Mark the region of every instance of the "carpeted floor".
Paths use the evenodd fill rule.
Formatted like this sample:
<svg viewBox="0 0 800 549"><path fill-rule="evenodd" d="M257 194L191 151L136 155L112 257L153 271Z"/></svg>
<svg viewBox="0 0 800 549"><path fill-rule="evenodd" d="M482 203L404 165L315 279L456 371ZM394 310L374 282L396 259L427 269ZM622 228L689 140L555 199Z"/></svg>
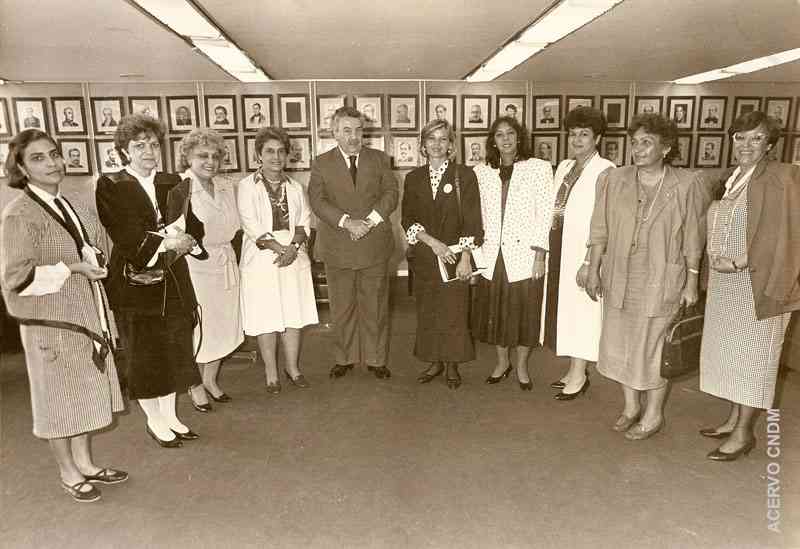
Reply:
<svg viewBox="0 0 800 549"><path fill-rule="evenodd" d="M423 387L414 382L422 366L413 358L414 322L413 303L398 290L393 309L390 380L380 381L361 368L338 381L329 380L329 333L323 328L309 329L305 335L301 366L313 387L305 391L284 383L279 396L266 395L261 367L240 358L225 364L220 383L235 401L216 405L212 414L197 414L184 394L179 399L179 414L202 438L179 449L161 449L144 433L144 415L133 405L109 431L93 437L96 463L129 470L128 483L102 488L103 500L93 504L76 504L62 492L47 443L32 437L29 397L22 355L2 355L1 391L2 497L0 546L11 548L209 548L213 547L316 548L733 548L800 547L800 452L797 404L800 399L799 375L790 372L781 382L780 457L767 456L765 416L760 418L758 446L750 456L733 463L713 463L704 457L717 443L697 435L697 430L722 419L727 405L698 391L696 376L675 383L667 402L665 430L648 441L630 442L609 428L622 407L619 387L592 371L589 393L572 402L555 402L549 383L560 376L566 362L541 349L533 353L530 364L534 391L521 392L513 375L495 387L482 382L493 366L493 349L481 344L478 360L461 369L466 381L458 391L448 390L440 378ZM780 507L780 534L768 530L768 483Z"/></svg>

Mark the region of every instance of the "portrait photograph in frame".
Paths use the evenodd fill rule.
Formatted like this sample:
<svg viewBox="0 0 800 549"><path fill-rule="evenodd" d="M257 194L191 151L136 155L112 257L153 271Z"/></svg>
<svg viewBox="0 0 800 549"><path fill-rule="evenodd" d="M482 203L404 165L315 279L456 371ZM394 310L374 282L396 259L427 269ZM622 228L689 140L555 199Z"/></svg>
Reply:
<svg viewBox="0 0 800 549"><path fill-rule="evenodd" d="M627 128L628 108L628 96L609 95L607 96L601 96L600 100L601 110L605 115L607 122L607 128L610 130L623 130Z"/></svg>
<svg viewBox="0 0 800 549"><path fill-rule="evenodd" d="M486 148L487 134L482 134L478 135L462 135L462 157L466 166L473 167L486 162Z"/></svg>
<svg viewBox="0 0 800 549"><path fill-rule="evenodd" d="M740 96L734 98L734 107L733 120L744 114L761 109L761 97L750 97Z"/></svg>
<svg viewBox="0 0 800 549"><path fill-rule="evenodd" d="M183 138L181 137L169 137L169 147L171 167L173 173L180 173L183 171L181 167L180 154L180 144Z"/></svg>
<svg viewBox="0 0 800 549"><path fill-rule="evenodd" d="M240 171L239 152L239 141L237 136L225 136L223 139L226 152L220 163L220 173L234 173Z"/></svg>
<svg viewBox="0 0 800 549"><path fill-rule="evenodd" d="M94 141L95 151L95 160L98 171L103 174L119 172L124 167L112 139L97 139Z"/></svg>
<svg viewBox="0 0 800 549"><path fill-rule="evenodd" d="M495 118L503 116L513 117L521 124L525 124L526 116L526 95L497 95L495 105Z"/></svg>
<svg viewBox="0 0 800 549"><path fill-rule="evenodd" d="M678 154L672 159L672 165L676 167L682 167L687 168L691 166L691 159L693 136L692 134L679 134L677 139L678 143Z"/></svg>
<svg viewBox="0 0 800 549"><path fill-rule="evenodd" d="M115 132L120 119L124 116L123 105L123 101L121 97L90 97L91 107L92 119L96 133L111 134Z"/></svg>
<svg viewBox="0 0 800 549"><path fill-rule="evenodd" d="M600 153L602 157L612 162L618 167L625 165L627 156L627 136L624 134L607 134L601 138L600 147Z"/></svg>
<svg viewBox="0 0 800 549"><path fill-rule="evenodd" d="M781 130L784 132L788 131L789 125L789 119L792 103L792 97L767 97L765 101L765 113L769 116L774 118L779 122Z"/></svg>
<svg viewBox="0 0 800 549"><path fill-rule="evenodd" d="M77 96L73 97L51 97L51 104L55 125L56 135L84 135L88 133L88 127L86 121L84 102L82 97Z"/></svg>
<svg viewBox="0 0 800 549"><path fill-rule="evenodd" d="M259 159L256 153L255 146L256 136L252 135L245 135L245 171L250 172L256 172L260 167Z"/></svg>
<svg viewBox="0 0 800 549"><path fill-rule="evenodd" d="M698 130L713 131L724 131L725 125L725 118L727 106L727 97L723 96L701 96L699 105L698 126Z"/></svg>
<svg viewBox="0 0 800 549"><path fill-rule="evenodd" d="M379 129L383 127L383 95L366 95L355 97L355 107L364 117L364 129Z"/></svg>
<svg viewBox="0 0 800 549"><path fill-rule="evenodd" d="M390 122L389 127L393 130L408 130L413 131L417 130L418 110L418 95L388 95L389 106L388 104Z"/></svg>
<svg viewBox="0 0 800 549"><path fill-rule="evenodd" d="M558 130L561 126L561 96L549 96L534 96L533 100L534 110L533 129L537 131L548 130Z"/></svg>
<svg viewBox="0 0 800 549"><path fill-rule="evenodd" d="M427 113L428 121L438 120L447 120L451 125L455 127L455 119L456 99L456 95L436 95L434 96L427 96Z"/></svg>
<svg viewBox="0 0 800 549"><path fill-rule="evenodd" d="M305 135L301 136L291 136L289 140L290 142L290 149L287 154L286 167L286 171L309 171L311 167L312 152L311 151L311 139L310 135Z"/></svg>
<svg viewBox="0 0 800 549"><path fill-rule="evenodd" d="M698 134L695 155L695 167L702 168L721 168L723 153L723 134Z"/></svg>
<svg viewBox="0 0 800 549"><path fill-rule="evenodd" d="M12 98L12 101L16 125L16 134L26 129L38 129L46 133L50 133L46 102L44 98L22 97L18 98Z"/></svg>
<svg viewBox="0 0 800 549"><path fill-rule="evenodd" d="M65 173L68 175L91 175L91 157L89 143L88 139L61 139L59 142L65 166Z"/></svg>
<svg viewBox="0 0 800 549"><path fill-rule="evenodd" d="M487 95L461 95L462 130L488 130L490 118L490 108L491 96Z"/></svg>
<svg viewBox="0 0 800 549"><path fill-rule="evenodd" d="M0 140L0 178L7 178L8 176L7 171L5 166L5 162L8 156L9 150L8 140Z"/></svg>
<svg viewBox="0 0 800 549"><path fill-rule="evenodd" d="M128 112L132 114L141 114L161 120L161 99L157 96L133 96L128 98Z"/></svg>
<svg viewBox="0 0 800 549"><path fill-rule="evenodd" d="M286 130L309 130L309 98L308 94L279 94L278 98L279 100L280 126Z"/></svg>
<svg viewBox="0 0 800 549"><path fill-rule="evenodd" d="M576 95L567 95L566 98L566 108L565 113L567 113L579 106L594 107L594 96Z"/></svg>
<svg viewBox="0 0 800 549"><path fill-rule="evenodd" d="M661 114L663 107L663 98L660 96L636 96L634 103L634 112L636 115L643 114Z"/></svg>
<svg viewBox="0 0 800 549"><path fill-rule="evenodd" d="M420 161L419 142L418 136L393 136L392 141L392 165L394 169L409 169L417 167Z"/></svg>
<svg viewBox="0 0 800 549"><path fill-rule="evenodd" d="M796 165L800 165L800 135L792 135L791 140L790 155L788 159L789 162Z"/></svg>
<svg viewBox="0 0 800 549"><path fill-rule="evenodd" d="M767 155L768 158L775 161L782 162L785 154L786 135L781 135L773 146L768 150Z"/></svg>
<svg viewBox="0 0 800 549"><path fill-rule="evenodd" d="M0 137L7 137L11 136L12 132L11 125L11 121L9 116L8 103L5 98L0 97Z"/></svg>
<svg viewBox="0 0 800 549"><path fill-rule="evenodd" d="M796 106L795 111L794 132L800 132L800 97L795 97L795 104Z"/></svg>
<svg viewBox="0 0 800 549"><path fill-rule="evenodd" d="M679 130L692 130L694 125L693 122L695 110L695 96L669 96L667 103L667 113L669 118L674 121Z"/></svg>
<svg viewBox="0 0 800 549"><path fill-rule="evenodd" d="M238 125L236 107L236 99L234 95L215 95L211 96L205 96L205 111L207 126L211 129L221 132L226 132L237 131Z"/></svg>
<svg viewBox="0 0 800 549"><path fill-rule="evenodd" d="M560 134L556 133L550 134L534 134L532 137L532 152L534 157L549 162L554 167L558 166L560 155Z"/></svg>
<svg viewBox="0 0 800 549"><path fill-rule="evenodd" d="M272 125L273 116L272 99L272 95L241 95L241 105L243 120L243 127L245 131L256 131L263 127L268 127Z"/></svg>
<svg viewBox="0 0 800 549"><path fill-rule="evenodd" d="M385 152L385 142L384 137L380 135L373 134L371 135L363 135L362 142L363 146L378 150Z"/></svg>
<svg viewBox="0 0 800 549"><path fill-rule="evenodd" d="M335 111L345 105L346 95L318 95L316 99L316 115L318 134L328 136L332 135L331 128L331 124Z"/></svg>
<svg viewBox="0 0 800 549"><path fill-rule="evenodd" d="M196 96L172 96L166 98L169 122L168 126L171 133L179 133L188 132L198 127L198 101Z"/></svg>

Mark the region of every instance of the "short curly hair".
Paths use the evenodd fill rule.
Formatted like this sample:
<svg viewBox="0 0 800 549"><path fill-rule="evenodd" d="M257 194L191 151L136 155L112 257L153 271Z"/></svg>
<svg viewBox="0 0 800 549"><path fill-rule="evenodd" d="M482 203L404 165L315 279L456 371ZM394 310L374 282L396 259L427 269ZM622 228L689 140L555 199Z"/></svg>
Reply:
<svg viewBox="0 0 800 549"><path fill-rule="evenodd" d="M360 111L353 107L349 106L342 106L336 110L331 118L330 125L330 129L332 133L336 133L338 130L339 121L343 118L359 118L364 126L365 120L365 116Z"/></svg>
<svg viewBox="0 0 800 549"><path fill-rule="evenodd" d="M659 136L663 145L671 148L664 157L665 163L669 164L679 155L678 136L678 130L675 122L659 114L649 114L637 114L633 119L628 130L628 134L631 138L640 128L651 134Z"/></svg>
<svg viewBox="0 0 800 549"><path fill-rule="evenodd" d="M255 153L259 159L264 145L267 141L272 139L280 141L283 145L288 154L290 147L290 138L286 131L277 127L271 126L262 128L257 132L255 140Z"/></svg>
<svg viewBox="0 0 800 549"><path fill-rule="evenodd" d="M9 178L8 186L13 188L20 189L24 188L28 182L28 177L24 174L20 168L24 165L24 157L27 147L32 143L41 140L46 140L58 149L58 143L49 134L37 129L27 129L16 135L8 144L8 154L5 163L6 170Z"/></svg>
<svg viewBox="0 0 800 549"><path fill-rule="evenodd" d="M425 141L436 131L442 129L446 131L450 143L450 147L448 150L448 158L451 160L456 156L456 134L452 125L446 120L435 119L429 122L422 128L420 136L420 153L423 157L427 158L427 153L425 150Z"/></svg>
<svg viewBox="0 0 800 549"><path fill-rule="evenodd" d="M528 132L525 128L516 118L508 116L500 116L492 124L490 128L486 143L486 162L494 168L498 168L501 163L501 159L500 154L495 142L494 135L500 125L504 123L510 126L516 133L518 138L517 155L517 160L528 160L531 156L529 146Z"/></svg>
<svg viewBox="0 0 800 549"><path fill-rule="evenodd" d="M768 144L774 146L780 137L782 128L779 121L761 111L751 111L736 118L729 129L728 133L732 137L735 133L740 132L753 130L763 125L767 131L768 137Z"/></svg>
<svg viewBox="0 0 800 549"><path fill-rule="evenodd" d="M594 134L595 138L601 137L605 134L607 127L607 121L603 112L596 108L585 106L578 106L567 113L564 121L565 129L568 131L574 128L591 128Z"/></svg>
<svg viewBox="0 0 800 549"><path fill-rule="evenodd" d="M159 120L146 115L137 113L126 116L119 121L114 137L114 143L124 166L129 163L127 151L129 143L142 134L151 134L163 145L165 130L163 123Z"/></svg>
<svg viewBox="0 0 800 549"><path fill-rule="evenodd" d="M216 149L219 154L220 159L224 158L226 151L224 139L220 134L213 130L205 128L198 128L193 130L188 134L184 136L180 143L178 154L178 168L183 171L189 168L188 158L192 150L199 146L208 146Z"/></svg>

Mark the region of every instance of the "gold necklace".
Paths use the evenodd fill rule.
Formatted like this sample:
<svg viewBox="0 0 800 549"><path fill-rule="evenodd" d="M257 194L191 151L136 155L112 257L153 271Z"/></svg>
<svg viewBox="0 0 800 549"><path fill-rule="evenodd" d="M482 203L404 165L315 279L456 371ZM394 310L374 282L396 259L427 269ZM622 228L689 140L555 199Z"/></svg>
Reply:
<svg viewBox="0 0 800 549"><path fill-rule="evenodd" d="M642 216L642 222L646 222L649 218L652 213L654 206L661 191L665 177L666 168L662 166L662 170L655 195L650 203L647 214ZM636 172L636 176L637 184L644 189L644 185L641 180L639 174L639 169L637 168Z"/></svg>

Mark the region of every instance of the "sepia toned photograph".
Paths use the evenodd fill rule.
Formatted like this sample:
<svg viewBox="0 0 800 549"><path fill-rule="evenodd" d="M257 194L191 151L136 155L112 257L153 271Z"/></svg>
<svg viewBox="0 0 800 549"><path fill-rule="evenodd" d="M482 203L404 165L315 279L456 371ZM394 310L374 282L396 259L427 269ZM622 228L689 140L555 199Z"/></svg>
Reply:
<svg viewBox="0 0 800 549"><path fill-rule="evenodd" d="M237 136L226 136L224 139L225 153L220 163L220 173L234 173L240 171L239 150L239 141Z"/></svg>
<svg viewBox="0 0 800 549"><path fill-rule="evenodd" d="M0 137L5 137L10 136L12 132L10 119L8 107L7 99L3 97L0 97Z"/></svg>
<svg viewBox="0 0 800 549"><path fill-rule="evenodd" d="M181 165L181 158L180 145L182 141L183 137L170 137L169 140L169 154L171 165L172 171L175 173L180 173L184 170Z"/></svg>
<svg viewBox="0 0 800 549"><path fill-rule="evenodd" d="M496 105L495 118L503 116L507 116L516 119L519 123L525 125L526 113L525 107L526 103L526 95L496 95Z"/></svg>
<svg viewBox="0 0 800 549"><path fill-rule="evenodd" d="M59 143L64 161L66 174L69 175L91 175L91 163L89 144L88 139L62 139Z"/></svg>
<svg viewBox="0 0 800 549"><path fill-rule="evenodd" d="M392 139L392 160L393 168L398 169L409 169L419 166L419 138L416 136L394 136Z"/></svg>
<svg viewBox="0 0 800 549"><path fill-rule="evenodd" d="M7 178L8 176L6 169L6 160L8 156L9 150L8 142L0 139L0 178Z"/></svg>
<svg viewBox="0 0 800 549"><path fill-rule="evenodd" d="M238 127L235 97L234 95L214 95L205 97L205 110L207 125L210 129L221 132L227 132L236 131Z"/></svg>
<svg viewBox="0 0 800 549"><path fill-rule="evenodd" d="M693 130L693 126L695 102L695 97L691 96L670 96L667 103L668 117L674 121L679 130Z"/></svg>
<svg viewBox="0 0 800 549"><path fill-rule="evenodd" d="M767 152L767 158L777 162L782 162L785 155L786 139L786 135L781 135L776 142Z"/></svg>
<svg viewBox="0 0 800 549"><path fill-rule="evenodd" d="M256 131L263 127L268 127L272 125L273 116L272 99L272 95L241 95L241 104L243 119L243 126L245 131Z"/></svg>
<svg viewBox="0 0 800 549"><path fill-rule="evenodd" d="M312 157L311 148L311 137L307 135L305 136L290 136L290 149L287 154L286 166L286 170L291 171L306 171L310 170Z"/></svg>
<svg viewBox="0 0 800 549"><path fill-rule="evenodd" d="M800 135L792 135L791 140L790 155L788 161L796 165L800 165Z"/></svg>
<svg viewBox="0 0 800 549"><path fill-rule="evenodd" d="M462 95L462 130L488 130L490 119L490 106L491 96L487 95Z"/></svg>
<svg viewBox="0 0 800 549"><path fill-rule="evenodd" d="M279 94L278 99L279 103L280 121L280 125L283 129L290 130L309 130L309 115L308 94Z"/></svg>
<svg viewBox="0 0 800 549"><path fill-rule="evenodd" d="M124 116L123 105L123 101L121 97L91 97L90 102L95 133L111 134L115 133L120 119Z"/></svg>
<svg viewBox="0 0 800 549"><path fill-rule="evenodd" d="M414 95L389 95L390 130L417 130L418 110L418 96Z"/></svg>
<svg viewBox="0 0 800 549"><path fill-rule="evenodd" d="M362 142L363 146L382 151L385 151L385 140L382 135L364 135L362 138Z"/></svg>
<svg viewBox="0 0 800 549"><path fill-rule="evenodd" d="M179 133L188 132L198 127L198 102L196 96L175 96L173 97L167 97L167 106L169 121L169 131L172 133Z"/></svg>
<svg viewBox="0 0 800 549"><path fill-rule="evenodd" d="M486 162L486 148L487 134L480 135L462 135L462 153L463 163L468 166L473 167Z"/></svg>
<svg viewBox="0 0 800 549"><path fill-rule="evenodd" d="M427 105L428 121L439 120L446 120L454 127L455 121L456 95L436 95L434 96L427 96Z"/></svg>
<svg viewBox="0 0 800 549"><path fill-rule="evenodd" d="M532 150L534 157L549 162L554 168L559 164L560 134L534 134L532 140Z"/></svg>
<svg viewBox="0 0 800 549"><path fill-rule="evenodd" d="M623 134L607 134L601 138L600 147L600 155L604 158L612 162L618 167L620 167L626 164L627 144L627 136Z"/></svg>
<svg viewBox="0 0 800 549"><path fill-rule="evenodd" d="M318 95L316 99L316 104L317 108L316 115L318 134L328 136L332 135L331 126L335 111L345 105L345 95Z"/></svg>
<svg viewBox="0 0 800 549"><path fill-rule="evenodd" d="M680 134L678 137L678 152L672 161L672 165L676 167L683 167L687 168L691 166L691 158L693 137L692 134Z"/></svg>
<svg viewBox="0 0 800 549"><path fill-rule="evenodd" d="M12 98L13 107L16 123L17 133L27 129L37 129L49 134L49 124L47 116L47 110L45 98L20 97L22 98Z"/></svg>
<svg viewBox="0 0 800 549"><path fill-rule="evenodd" d="M161 119L161 99L157 96L140 96L136 97L132 96L128 98L128 112L132 114L142 114L157 119Z"/></svg>
<svg viewBox="0 0 800 549"><path fill-rule="evenodd" d="M56 135L84 135L88 133L88 127L86 122L86 118L83 97L51 97L51 105L55 123Z"/></svg>
<svg viewBox="0 0 800 549"><path fill-rule="evenodd" d="M561 126L561 113L560 109L561 105L561 96L536 96L533 98L534 106L534 112L533 129L538 131L543 130L558 130Z"/></svg>
<svg viewBox="0 0 800 549"><path fill-rule="evenodd" d="M695 166L699 168L717 168L721 167L722 157L723 135L719 134L697 134L697 143L695 153Z"/></svg>
<svg viewBox="0 0 800 549"><path fill-rule="evenodd" d="M734 107L733 120L744 114L746 114L755 111L761 110L762 101L760 97L751 97L737 96L734 100Z"/></svg>
<svg viewBox="0 0 800 549"><path fill-rule="evenodd" d="M725 116L727 108L727 97L723 96L701 96L699 105L698 130L723 131L725 128Z"/></svg>
<svg viewBox="0 0 800 549"><path fill-rule="evenodd" d="M594 96L574 95L566 95L566 113L570 112L579 106L590 107L594 107Z"/></svg>
<svg viewBox="0 0 800 549"><path fill-rule="evenodd" d="M364 129L380 129L383 125L383 110L382 106L383 102L383 95L365 95L365 96L355 96L355 108L364 115Z"/></svg>
<svg viewBox="0 0 800 549"><path fill-rule="evenodd" d="M789 119L792 103L792 97L767 97L765 101L765 111L767 115L775 119L779 124L782 131L787 131L789 126Z"/></svg>
<svg viewBox="0 0 800 549"><path fill-rule="evenodd" d="M628 114L628 96L609 96L601 96L600 101L600 109L604 114L607 121L608 130L623 130L627 128Z"/></svg>
<svg viewBox="0 0 800 549"><path fill-rule="evenodd" d="M636 115L643 114L662 114L663 98L660 96L636 96L634 104L634 112Z"/></svg>
<svg viewBox="0 0 800 549"><path fill-rule="evenodd" d="M100 173L114 173L118 172L124 168L121 159L112 139L97 139L94 141L95 149L95 156L96 164Z"/></svg>

